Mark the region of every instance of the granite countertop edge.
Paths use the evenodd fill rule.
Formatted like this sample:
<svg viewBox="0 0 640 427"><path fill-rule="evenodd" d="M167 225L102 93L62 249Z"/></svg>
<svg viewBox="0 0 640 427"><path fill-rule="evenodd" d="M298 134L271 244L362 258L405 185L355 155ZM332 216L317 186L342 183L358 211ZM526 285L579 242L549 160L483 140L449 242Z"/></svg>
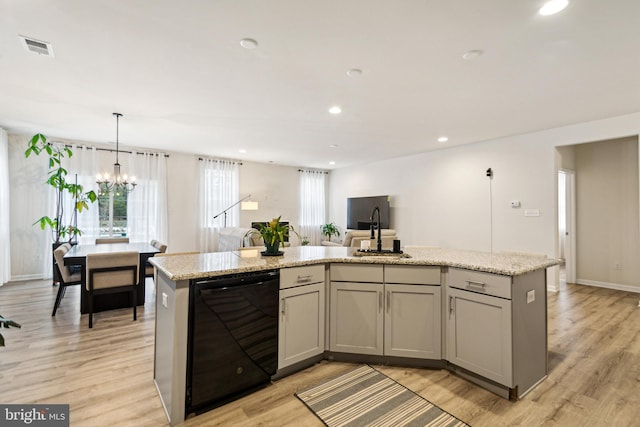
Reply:
<svg viewBox="0 0 640 427"><path fill-rule="evenodd" d="M333 263L375 264L429 266L444 266L509 276L516 276L561 264L560 260L533 255L510 253L491 253L475 251L447 249L435 249L410 251L408 259L392 256L353 256L351 248L338 248L317 250L316 253L305 253L305 247L293 247L285 249L285 255L277 257L242 257L239 252L218 252L190 255L168 256L150 258L150 262L170 280L179 281L269 270L310 265Z"/></svg>

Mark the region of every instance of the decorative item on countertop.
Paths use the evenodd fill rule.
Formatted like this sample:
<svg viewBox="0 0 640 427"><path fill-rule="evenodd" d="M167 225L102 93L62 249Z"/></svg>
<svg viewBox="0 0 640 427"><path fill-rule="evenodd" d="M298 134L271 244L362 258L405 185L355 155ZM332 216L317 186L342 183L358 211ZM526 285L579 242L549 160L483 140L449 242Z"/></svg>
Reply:
<svg viewBox="0 0 640 427"><path fill-rule="evenodd" d="M289 235L289 226L287 225L280 224L281 215L278 217L273 219L265 225L260 224L260 233L264 241L265 247L265 251L260 253L265 256L274 256L283 255L284 252L278 250L281 242L282 244Z"/></svg>

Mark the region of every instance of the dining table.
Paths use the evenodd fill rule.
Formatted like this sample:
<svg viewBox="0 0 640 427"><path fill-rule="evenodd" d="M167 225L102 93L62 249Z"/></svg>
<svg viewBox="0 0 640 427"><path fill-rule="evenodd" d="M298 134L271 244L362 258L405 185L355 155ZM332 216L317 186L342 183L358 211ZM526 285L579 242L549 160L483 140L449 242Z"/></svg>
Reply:
<svg viewBox="0 0 640 427"><path fill-rule="evenodd" d="M148 259L161 251L147 242L131 242L127 243L83 244L74 245L64 256L64 265L69 266L80 266L82 287L81 292L80 310L82 314L89 313L89 293L86 286L86 259L88 254L106 253L126 251L139 251L138 285L136 299L137 305L143 305L145 301L145 269ZM102 311L120 308L131 307L130 294L126 292L98 295L94 298L94 312Z"/></svg>

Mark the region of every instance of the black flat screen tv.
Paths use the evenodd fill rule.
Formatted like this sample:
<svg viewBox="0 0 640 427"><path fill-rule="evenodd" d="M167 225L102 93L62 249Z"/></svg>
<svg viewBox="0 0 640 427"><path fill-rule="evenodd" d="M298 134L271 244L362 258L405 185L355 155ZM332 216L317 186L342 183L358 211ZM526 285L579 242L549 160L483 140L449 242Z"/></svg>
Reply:
<svg viewBox="0 0 640 427"><path fill-rule="evenodd" d="M347 229L364 230L370 229L371 223L371 215L376 205L380 211L380 218L381 228L386 229L390 228L390 196L384 195L385 196L356 197L347 199ZM377 214L373 222L377 223Z"/></svg>

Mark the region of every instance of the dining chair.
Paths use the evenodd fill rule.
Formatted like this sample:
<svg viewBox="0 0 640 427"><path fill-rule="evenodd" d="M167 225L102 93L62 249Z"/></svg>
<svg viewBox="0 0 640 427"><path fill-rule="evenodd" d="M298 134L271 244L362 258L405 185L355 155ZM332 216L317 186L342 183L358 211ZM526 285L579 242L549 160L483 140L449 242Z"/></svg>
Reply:
<svg viewBox="0 0 640 427"><path fill-rule="evenodd" d="M133 319L137 321L137 314L136 293L138 282L139 252L135 251L122 251L120 252L115 252L88 254L86 260L86 288L89 294L89 328L93 327L93 316L94 298L96 295L128 291L131 296L131 303L133 307Z"/></svg>
<svg viewBox="0 0 640 427"><path fill-rule="evenodd" d="M161 252L158 253L153 256L157 256L162 253L165 253L167 249L167 245L160 242L156 240L151 240L150 244ZM152 265L147 261L145 265L145 277L154 277L154 269Z"/></svg>
<svg viewBox="0 0 640 427"><path fill-rule="evenodd" d="M52 315L52 317L55 316L57 310L64 296L68 286L78 285L82 283L81 273L80 271L72 272L69 266L65 266L63 257L71 248L70 243L64 243L54 250L55 268L57 269L59 280L59 286L54 305Z"/></svg>
<svg viewBox="0 0 640 427"><path fill-rule="evenodd" d="M95 243L96 244L100 244L121 243L129 243L129 237L109 237L105 238L96 238Z"/></svg>

